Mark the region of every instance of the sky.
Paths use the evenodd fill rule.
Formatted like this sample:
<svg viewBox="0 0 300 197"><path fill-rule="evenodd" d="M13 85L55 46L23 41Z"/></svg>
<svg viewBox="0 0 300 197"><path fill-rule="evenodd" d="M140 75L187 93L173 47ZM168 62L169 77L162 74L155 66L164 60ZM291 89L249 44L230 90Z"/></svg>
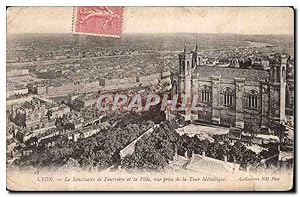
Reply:
<svg viewBox="0 0 300 197"><path fill-rule="evenodd" d="M292 35L294 32L294 13L292 9L287 7L124 7L123 18L122 33L166 33L179 32L202 33L225 33L248 34L288 34ZM10 7L7 11L7 30L8 34L23 33L71 33L72 29L72 25L73 7Z"/></svg>

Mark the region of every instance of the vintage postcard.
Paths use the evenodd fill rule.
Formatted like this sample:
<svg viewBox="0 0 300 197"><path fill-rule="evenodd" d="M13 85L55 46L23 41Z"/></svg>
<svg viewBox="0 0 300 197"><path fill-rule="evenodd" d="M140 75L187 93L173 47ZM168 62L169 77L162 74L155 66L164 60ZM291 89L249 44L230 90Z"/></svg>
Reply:
<svg viewBox="0 0 300 197"><path fill-rule="evenodd" d="M6 136L7 190L12 191L291 191L294 187L294 95L294 66L294 10L290 7L122 7L95 6L91 7L8 7L7 12L6 89Z"/></svg>

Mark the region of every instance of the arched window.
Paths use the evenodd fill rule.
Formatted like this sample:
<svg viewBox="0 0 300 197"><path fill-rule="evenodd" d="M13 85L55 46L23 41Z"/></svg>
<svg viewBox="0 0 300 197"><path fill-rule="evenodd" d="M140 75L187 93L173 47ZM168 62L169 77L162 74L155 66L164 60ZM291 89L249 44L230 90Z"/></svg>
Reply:
<svg viewBox="0 0 300 197"><path fill-rule="evenodd" d="M201 89L201 102L204 103L210 103L211 99L211 89L210 87L205 85L205 87L204 85Z"/></svg>
<svg viewBox="0 0 300 197"><path fill-rule="evenodd" d="M233 105L233 93L232 89L228 88L225 88L223 94L223 99L224 103L223 101L224 106L225 106L229 107Z"/></svg>
<svg viewBox="0 0 300 197"><path fill-rule="evenodd" d="M284 66L282 69L282 79L284 80L286 75L285 68Z"/></svg>
<svg viewBox="0 0 300 197"><path fill-rule="evenodd" d="M258 107L258 93L254 90L252 90L248 93L247 98L248 108L253 109L257 109Z"/></svg>
<svg viewBox="0 0 300 197"><path fill-rule="evenodd" d="M187 72L185 73L189 75L190 73L190 69L191 69L190 65L190 61L187 61L187 66L186 64L187 68L186 66Z"/></svg>
<svg viewBox="0 0 300 197"><path fill-rule="evenodd" d="M280 80L280 68L277 68L277 72L276 81L279 82Z"/></svg>
<svg viewBox="0 0 300 197"><path fill-rule="evenodd" d="M178 86L176 80L173 80L172 89L173 87L173 94L178 94Z"/></svg>

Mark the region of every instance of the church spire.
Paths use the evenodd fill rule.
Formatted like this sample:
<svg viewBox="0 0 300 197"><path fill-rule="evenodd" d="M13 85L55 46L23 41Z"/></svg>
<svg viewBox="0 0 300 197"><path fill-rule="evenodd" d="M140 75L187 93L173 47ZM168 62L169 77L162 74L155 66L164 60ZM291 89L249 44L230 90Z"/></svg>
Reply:
<svg viewBox="0 0 300 197"><path fill-rule="evenodd" d="M184 41L184 53L186 53L186 47L185 38Z"/></svg>
<svg viewBox="0 0 300 197"><path fill-rule="evenodd" d="M196 34L196 44L195 51L198 51L198 45L197 32Z"/></svg>

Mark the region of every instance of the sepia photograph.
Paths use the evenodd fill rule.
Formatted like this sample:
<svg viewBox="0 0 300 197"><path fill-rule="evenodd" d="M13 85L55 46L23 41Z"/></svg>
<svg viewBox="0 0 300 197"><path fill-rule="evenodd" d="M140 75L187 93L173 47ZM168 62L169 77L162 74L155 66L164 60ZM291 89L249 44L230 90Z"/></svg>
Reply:
<svg viewBox="0 0 300 197"><path fill-rule="evenodd" d="M51 7L12 7L6 9L6 186L8 191L289 191L294 188L295 148L294 138L295 128L295 66L294 9L290 7L127 7L105 6Z"/></svg>

